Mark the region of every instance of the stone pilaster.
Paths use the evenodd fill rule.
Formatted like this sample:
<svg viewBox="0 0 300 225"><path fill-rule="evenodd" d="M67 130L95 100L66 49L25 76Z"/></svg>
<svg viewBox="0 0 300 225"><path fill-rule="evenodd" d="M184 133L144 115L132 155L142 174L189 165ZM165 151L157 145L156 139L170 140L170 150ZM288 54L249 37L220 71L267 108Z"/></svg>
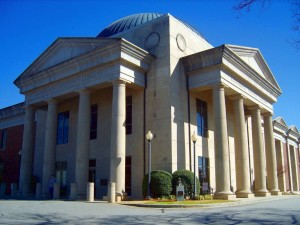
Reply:
<svg viewBox="0 0 300 225"><path fill-rule="evenodd" d="M42 191L43 197L48 197L48 182L51 176L51 175L55 175L55 160L56 152L57 120L57 100L51 98L48 102L48 109L46 121L45 140L44 153L43 168L42 187Z"/></svg>
<svg viewBox="0 0 300 225"><path fill-rule="evenodd" d="M235 150L236 172L236 177L237 189L236 193L237 197L247 198L254 197L250 189L250 182L249 161L247 141L247 133L246 129L244 109L243 98L241 95L236 95L231 97L231 100L233 100L234 106L234 132Z"/></svg>
<svg viewBox="0 0 300 225"><path fill-rule="evenodd" d="M113 90L112 113L111 138L111 151L110 182L115 182L115 190L118 195L125 191L125 167L126 145L126 132L125 128L126 106L126 89L124 81L113 81Z"/></svg>
<svg viewBox="0 0 300 225"><path fill-rule="evenodd" d="M264 121L264 125L265 145L266 158L267 172L267 179L268 187L267 187L269 191L272 195L280 195L281 193L278 188L277 167L275 143L274 135L273 133L272 114L270 113L266 113L264 114L263 115Z"/></svg>
<svg viewBox="0 0 300 225"><path fill-rule="evenodd" d="M86 199L86 186L88 181L89 159L90 137L90 90L84 89L79 92L79 103L78 114L77 129L76 150L76 154L75 177L75 181L77 185L77 199Z"/></svg>
<svg viewBox="0 0 300 225"><path fill-rule="evenodd" d="M22 195L23 197L27 197L30 191L30 187L32 175L33 156L34 148L34 140L35 130L34 132L35 111L34 107L30 105L29 105L25 107L25 118L24 125L23 138L21 156L20 174L19 185L19 191Z"/></svg>
<svg viewBox="0 0 300 225"><path fill-rule="evenodd" d="M263 147L262 133L261 120L261 115L259 106L248 107L251 111L252 129L253 146L254 162L255 184L255 196L266 196L270 195L266 188L266 170L265 172L266 167L265 160L266 160Z"/></svg>
<svg viewBox="0 0 300 225"><path fill-rule="evenodd" d="M215 198L224 199L232 199L236 197L230 190L229 160L228 144L227 123L226 111L225 100L225 93L223 85L217 85L213 87L213 106L215 127L214 132L215 154L215 163L216 183L216 187Z"/></svg>

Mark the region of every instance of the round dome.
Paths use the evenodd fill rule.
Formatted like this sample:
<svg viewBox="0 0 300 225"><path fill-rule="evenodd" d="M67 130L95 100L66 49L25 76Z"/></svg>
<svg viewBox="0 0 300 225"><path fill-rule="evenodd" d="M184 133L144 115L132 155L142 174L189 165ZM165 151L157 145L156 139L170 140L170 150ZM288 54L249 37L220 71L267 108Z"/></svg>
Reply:
<svg viewBox="0 0 300 225"><path fill-rule="evenodd" d="M159 17L163 15L164 14L154 13L139 13L141 14L136 14L125 17L113 23L99 33L97 37L109 37L138 26L142 24L146 23Z"/></svg>

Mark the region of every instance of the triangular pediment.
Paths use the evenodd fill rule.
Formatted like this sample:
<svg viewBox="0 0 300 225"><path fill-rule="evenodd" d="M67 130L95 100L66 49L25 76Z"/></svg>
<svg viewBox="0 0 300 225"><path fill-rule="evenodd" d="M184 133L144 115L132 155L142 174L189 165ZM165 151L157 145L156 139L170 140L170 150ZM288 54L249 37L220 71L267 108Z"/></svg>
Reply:
<svg viewBox="0 0 300 225"><path fill-rule="evenodd" d="M299 132L296 126L293 125L289 127L289 130L291 130L296 133L299 134Z"/></svg>
<svg viewBox="0 0 300 225"><path fill-rule="evenodd" d="M261 76L269 82L279 90L280 90L280 88L275 78L267 64L259 50L260 49L241 46L229 45L225 45L238 56L253 69Z"/></svg>
<svg viewBox="0 0 300 225"><path fill-rule="evenodd" d="M275 121L283 126L288 128L288 127L286 123L282 117L277 117L275 120Z"/></svg>
<svg viewBox="0 0 300 225"><path fill-rule="evenodd" d="M23 73L16 79L15 83L17 84L19 80L27 77L31 77L40 72L50 68L74 58L92 51L98 48L108 45L117 41L117 39L107 38L59 38L51 44Z"/></svg>

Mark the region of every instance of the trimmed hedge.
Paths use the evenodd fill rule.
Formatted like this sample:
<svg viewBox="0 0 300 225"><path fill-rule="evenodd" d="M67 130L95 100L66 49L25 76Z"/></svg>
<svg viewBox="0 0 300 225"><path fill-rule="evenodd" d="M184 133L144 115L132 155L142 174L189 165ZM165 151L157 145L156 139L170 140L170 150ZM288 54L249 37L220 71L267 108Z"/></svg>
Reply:
<svg viewBox="0 0 300 225"><path fill-rule="evenodd" d="M150 189L151 190L150 194L152 198L156 198L169 197L171 193L172 189L172 176L169 172L162 170L156 170L151 172L151 176ZM142 185L143 196L146 197L148 192L148 174L144 176L144 177Z"/></svg>
<svg viewBox="0 0 300 225"><path fill-rule="evenodd" d="M192 197L194 194L194 173L188 170L177 170L179 171L175 171L172 175L172 180L173 194L176 195L176 186L178 185L179 179L180 177L182 185L184 186L185 196ZM200 183L198 178L196 176L196 196L199 195L200 191Z"/></svg>

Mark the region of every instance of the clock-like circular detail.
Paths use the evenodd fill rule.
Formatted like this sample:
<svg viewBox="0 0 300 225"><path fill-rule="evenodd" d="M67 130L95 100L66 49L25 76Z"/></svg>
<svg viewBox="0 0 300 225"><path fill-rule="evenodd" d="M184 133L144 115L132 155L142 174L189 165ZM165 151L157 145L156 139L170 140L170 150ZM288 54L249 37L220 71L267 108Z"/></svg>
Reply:
<svg viewBox="0 0 300 225"><path fill-rule="evenodd" d="M144 45L145 45L145 47L148 51L153 49L157 47L160 41L160 37L159 33L155 32L150 33L147 37L146 37Z"/></svg>
<svg viewBox="0 0 300 225"><path fill-rule="evenodd" d="M182 36L184 35L178 34L176 38L178 48L182 51L184 52L186 49L186 42L184 37Z"/></svg>

